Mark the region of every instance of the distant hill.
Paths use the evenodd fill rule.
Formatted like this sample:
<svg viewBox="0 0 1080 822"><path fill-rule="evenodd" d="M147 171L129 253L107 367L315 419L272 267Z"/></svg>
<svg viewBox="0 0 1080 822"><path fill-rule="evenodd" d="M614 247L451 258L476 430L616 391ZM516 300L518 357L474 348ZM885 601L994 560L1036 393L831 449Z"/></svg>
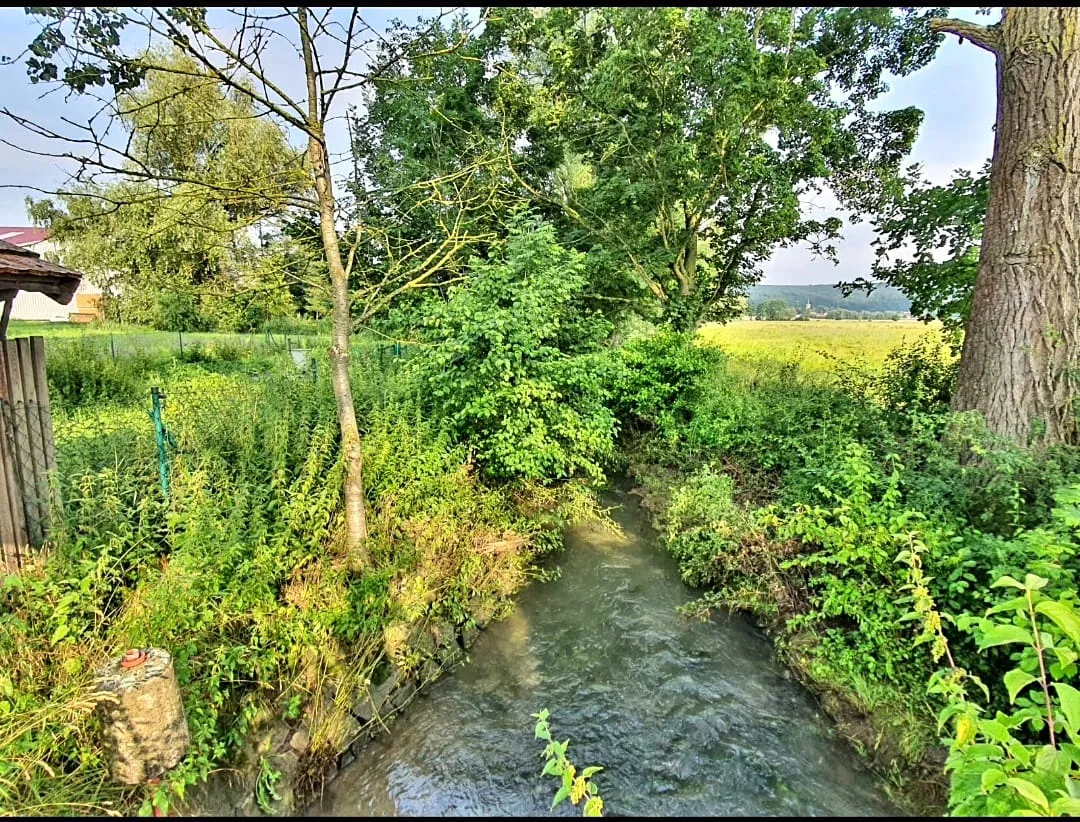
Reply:
<svg viewBox="0 0 1080 822"><path fill-rule="evenodd" d="M795 310L802 311L809 301L814 310L845 309L855 311L906 312L910 310L910 301L895 287L879 284L868 297L864 292L856 292L844 299L842 292L831 284L795 285L762 285L752 286L749 290L749 300L751 305L770 300L782 300Z"/></svg>

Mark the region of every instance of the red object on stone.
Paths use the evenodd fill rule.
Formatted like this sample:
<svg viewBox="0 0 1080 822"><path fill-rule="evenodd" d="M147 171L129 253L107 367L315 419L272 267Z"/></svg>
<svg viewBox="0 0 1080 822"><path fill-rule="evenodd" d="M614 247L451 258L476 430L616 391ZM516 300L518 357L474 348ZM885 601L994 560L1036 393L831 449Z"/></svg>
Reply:
<svg viewBox="0 0 1080 822"><path fill-rule="evenodd" d="M125 669L135 668L145 662L147 656L144 650L140 649L129 649L124 655L121 661L121 667Z"/></svg>

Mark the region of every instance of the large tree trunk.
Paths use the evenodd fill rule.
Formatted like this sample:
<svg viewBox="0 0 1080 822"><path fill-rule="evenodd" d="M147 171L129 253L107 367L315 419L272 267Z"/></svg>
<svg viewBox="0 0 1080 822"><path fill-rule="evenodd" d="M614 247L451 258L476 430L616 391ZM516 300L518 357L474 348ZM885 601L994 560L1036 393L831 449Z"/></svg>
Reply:
<svg viewBox="0 0 1080 822"><path fill-rule="evenodd" d="M299 10L300 31L308 89L308 118L309 152L319 204L320 228L323 247L332 283L332 339L329 353L331 377L337 408L342 450L346 473L344 490L348 551L357 566L366 567L371 561L366 547L367 529L364 495L362 449L349 376L349 354L351 327L349 289L336 231L336 206L322 120L319 115L317 84L305 8Z"/></svg>
<svg viewBox="0 0 1080 822"><path fill-rule="evenodd" d="M988 208L971 311L952 408L981 411L991 431L1025 443L1057 443L1077 441L1076 397L1080 351L1080 10L1073 8L1009 7L1000 24L989 28L951 21L934 21L934 29L959 34L996 54L998 86L997 121Z"/></svg>

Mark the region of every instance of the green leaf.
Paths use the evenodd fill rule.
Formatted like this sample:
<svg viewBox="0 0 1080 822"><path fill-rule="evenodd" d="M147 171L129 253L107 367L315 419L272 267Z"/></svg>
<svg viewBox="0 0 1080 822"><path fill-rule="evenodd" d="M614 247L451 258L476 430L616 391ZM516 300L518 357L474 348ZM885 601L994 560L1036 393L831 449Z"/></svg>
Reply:
<svg viewBox="0 0 1080 822"><path fill-rule="evenodd" d="M1048 617L1072 640L1075 645L1080 646L1080 619L1071 607L1054 600L1045 600L1035 605L1035 611Z"/></svg>
<svg viewBox="0 0 1080 822"><path fill-rule="evenodd" d="M1049 775L1056 779L1063 779L1068 772L1071 759L1069 755L1059 750L1052 745L1047 744L1040 748L1035 759L1035 769L1042 776Z"/></svg>
<svg viewBox="0 0 1080 822"><path fill-rule="evenodd" d="M1010 586L1021 590L1025 590L1025 586L1010 575L1004 575L990 585L991 588Z"/></svg>
<svg viewBox="0 0 1080 822"><path fill-rule="evenodd" d="M1029 630L1010 624L996 624L982 629L979 644L980 649L1006 644L1015 643L1028 645L1033 643L1033 636Z"/></svg>
<svg viewBox="0 0 1080 822"><path fill-rule="evenodd" d="M1054 815L1061 815L1080 816L1080 799L1067 796L1061 796L1053 801L1051 805L1051 809Z"/></svg>
<svg viewBox="0 0 1080 822"><path fill-rule="evenodd" d="M549 759L546 763L541 775L554 775L558 776L562 774L562 767L560 762L555 759Z"/></svg>
<svg viewBox="0 0 1080 822"><path fill-rule="evenodd" d="M1049 580L1034 574L1028 573L1025 577L1025 588L1034 591L1040 590L1048 584Z"/></svg>
<svg viewBox="0 0 1080 822"><path fill-rule="evenodd" d="M570 786L564 784L559 789L555 795L552 803L551 810L553 810L570 795Z"/></svg>
<svg viewBox="0 0 1080 822"><path fill-rule="evenodd" d="M992 767L983 772L980 781L980 788L983 793L989 793L995 788L1004 783L1006 778L1005 774L1000 768Z"/></svg>
<svg viewBox="0 0 1080 822"><path fill-rule="evenodd" d="M56 629L52 635L50 642L51 645L56 645L69 634L69 626L65 623L61 623Z"/></svg>
<svg viewBox="0 0 1080 822"><path fill-rule="evenodd" d="M977 722L979 731L989 738L1002 744L1007 744L1013 740L1006 727L996 720L980 720Z"/></svg>
<svg viewBox="0 0 1080 822"><path fill-rule="evenodd" d="M1003 679L1009 695L1010 703L1015 703L1017 694L1025 687L1037 679L1033 676L1015 667L1004 675Z"/></svg>
<svg viewBox="0 0 1080 822"><path fill-rule="evenodd" d="M1012 777L1005 780L1005 784L1011 787L1026 800L1047 812L1049 811L1049 803L1043 791L1036 785L1027 779L1020 777Z"/></svg>
<svg viewBox="0 0 1080 822"><path fill-rule="evenodd" d="M585 778L588 778L599 772L603 770L603 767L599 766L590 766L585 768L584 768L581 775Z"/></svg>
<svg viewBox="0 0 1080 822"><path fill-rule="evenodd" d="M1026 596L1019 596L999 603L986 611L986 615L990 615L1006 611L1027 611L1028 602Z"/></svg>
<svg viewBox="0 0 1080 822"><path fill-rule="evenodd" d="M1058 694L1064 714L1070 736L1076 737L1080 731L1080 691L1070 685L1058 682L1051 683Z"/></svg>

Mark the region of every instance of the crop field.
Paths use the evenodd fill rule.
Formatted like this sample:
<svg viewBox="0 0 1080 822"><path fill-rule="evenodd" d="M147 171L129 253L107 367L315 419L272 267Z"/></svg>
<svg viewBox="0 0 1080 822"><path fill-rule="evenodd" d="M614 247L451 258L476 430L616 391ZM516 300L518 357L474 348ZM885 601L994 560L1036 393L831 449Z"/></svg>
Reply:
<svg viewBox="0 0 1080 822"><path fill-rule="evenodd" d="M937 323L927 324L916 320L880 321L834 320L782 321L738 320L725 324L706 324L699 333L703 340L719 346L737 357L749 359L768 359L797 362L803 370L814 372L833 371L836 359L846 363L862 363L871 368L880 367L888 353L905 341L913 341L925 333L941 334L941 326Z"/></svg>

